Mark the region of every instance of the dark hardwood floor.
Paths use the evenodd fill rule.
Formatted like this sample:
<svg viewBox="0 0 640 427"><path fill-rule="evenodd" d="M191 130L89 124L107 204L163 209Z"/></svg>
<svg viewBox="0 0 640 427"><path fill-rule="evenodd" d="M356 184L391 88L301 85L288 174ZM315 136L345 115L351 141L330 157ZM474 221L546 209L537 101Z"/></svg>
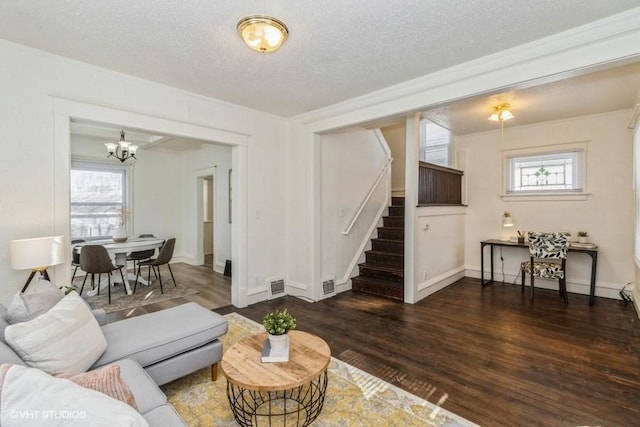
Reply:
<svg viewBox="0 0 640 427"><path fill-rule="evenodd" d="M587 295L569 294L569 306L564 306L556 291L537 289L533 305L517 285L495 283L481 290L478 279L465 278L414 305L351 291L312 304L294 297L284 297L240 309L230 306L230 279L205 267L194 267L183 264L172 264L177 280L202 291L190 298L222 314L234 311L259 322L266 313L277 308L287 308L297 317L298 329L319 335L327 341L336 357L483 426L640 426L640 323L631 305L626 307L620 301L598 298L590 308ZM143 307L132 315L153 311L186 302L186 298ZM124 313L113 313L111 320L122 317Z"/></svg>
<svg viewBox="0 0 640 427"><path fill-rule="evenodd" d="M329 344L334 356L481 425L488 426L623 426L640 425L640 324L631 306L624 308L621 302L599 298L594 306L588 307L588 296L570 294L570 303L565 307L555 291L537 290L533 306L518 286L496 283L482 290L478 279L461 280L428 298L413 305L355 292L346 292L318 303L308 303L296 298L288 297L256 304L244 309L227 308L217 311L224 313L235 311L258 322L267 311L286 306L298 319L298 328L322 336Z"/></svg>

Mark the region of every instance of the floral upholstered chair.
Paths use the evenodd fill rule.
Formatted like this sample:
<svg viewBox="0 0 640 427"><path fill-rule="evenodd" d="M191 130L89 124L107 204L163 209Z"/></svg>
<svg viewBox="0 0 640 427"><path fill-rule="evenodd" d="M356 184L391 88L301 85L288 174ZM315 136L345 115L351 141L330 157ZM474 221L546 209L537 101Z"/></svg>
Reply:
<svg viewBox="0 0 640 427"><path fill-rule="evenodd" d="M568 304L568 297L566 287L566 257L569 246L570 233L544 233L530 232L528 237L530 261L522 262L521 266L522 274L522 288L524 292L525 275L529 274L531 287L530 296L532 302L534 295L534 277L554 280L558 278L559 284L559 294L563 297L565 304Z"/></svg>

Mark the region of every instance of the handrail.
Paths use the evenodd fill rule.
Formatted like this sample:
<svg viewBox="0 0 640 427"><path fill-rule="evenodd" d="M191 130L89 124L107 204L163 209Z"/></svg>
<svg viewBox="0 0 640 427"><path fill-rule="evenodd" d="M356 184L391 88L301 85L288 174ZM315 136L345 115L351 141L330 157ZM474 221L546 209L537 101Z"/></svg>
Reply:
<svg viewBox="0 0 640 427"><path fill-rule="evenodd" d="M387 172L390 165L394 158L388 158L385 162L385 164L379 173L377 178L373 185L360 205L353 218L346 229L341 233L344 235L348 235L371 197L385 174Z"/></svg>

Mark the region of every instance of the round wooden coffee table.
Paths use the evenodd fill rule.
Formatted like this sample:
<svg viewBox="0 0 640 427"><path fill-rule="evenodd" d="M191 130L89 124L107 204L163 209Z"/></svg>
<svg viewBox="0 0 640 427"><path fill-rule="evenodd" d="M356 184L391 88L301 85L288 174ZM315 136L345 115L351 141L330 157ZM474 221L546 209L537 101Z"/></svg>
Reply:
<svg viewBox="0 0 640 427"><path fill-rule="evenodd" d="M330 349L326 342L317 336L301 331L289 331L290 351L288 362L263 363L261 359L261 353L267 334L263 333L244 338L231 346L224 354L220 366L227 379L227 394L234 417L241 426L278 425L307 426L316 419L322 410L328 380L327 369L331 354Z"/></svg>

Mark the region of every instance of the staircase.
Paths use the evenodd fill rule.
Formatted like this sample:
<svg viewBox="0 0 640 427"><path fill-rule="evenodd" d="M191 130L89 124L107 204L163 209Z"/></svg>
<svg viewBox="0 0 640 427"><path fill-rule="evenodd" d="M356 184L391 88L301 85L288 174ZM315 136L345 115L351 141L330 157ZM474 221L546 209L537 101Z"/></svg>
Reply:
<svg viewBox="0 0 640 427"><path fill-rule="evenodd" d="M392 197L392 204L389 208L389 215L383 217L383 226L378 228L378 237L372 240L372 249L365 252L366 259L364 263L359 264L359 270L360 274L352 279L352 290L359 291L404 301L404 197Z"/></svg>

